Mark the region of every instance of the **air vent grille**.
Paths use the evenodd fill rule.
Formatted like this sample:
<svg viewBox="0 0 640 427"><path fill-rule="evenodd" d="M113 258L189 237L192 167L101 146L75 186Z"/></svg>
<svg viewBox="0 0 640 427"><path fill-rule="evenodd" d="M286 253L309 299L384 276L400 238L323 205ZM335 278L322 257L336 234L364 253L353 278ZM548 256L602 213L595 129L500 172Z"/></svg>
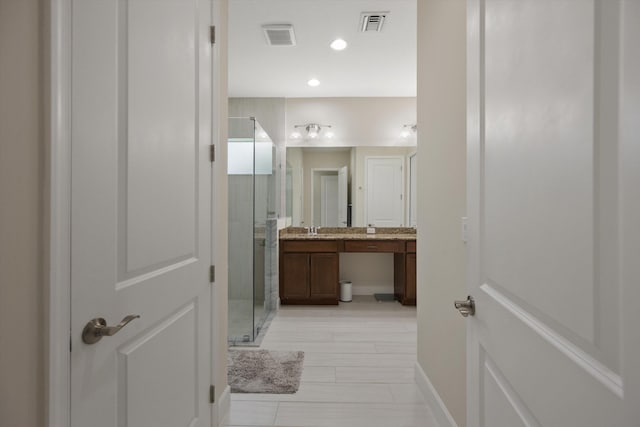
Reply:
<svg viewBox="0 0 640 427"><path fill-rule="evenodd" d="M271 46L295 46L296 44L295 36L293 26L289 24L276 24L274 25L263 25L262 27L265 37L267 44Z"/></svg>
<svg viewBox="0 0 640 427"><path fill-rule="evenodd" d="M364 12L361 14L360 29L361 32L380 32L382 29L385 20L389 12Z"/></svg>

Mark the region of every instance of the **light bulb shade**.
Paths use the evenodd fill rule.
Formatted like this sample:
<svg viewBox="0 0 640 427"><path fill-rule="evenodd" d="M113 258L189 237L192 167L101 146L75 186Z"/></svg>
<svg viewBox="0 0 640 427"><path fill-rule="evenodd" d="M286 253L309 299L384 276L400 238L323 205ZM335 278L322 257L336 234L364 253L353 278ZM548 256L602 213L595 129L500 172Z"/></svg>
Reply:
<svg viewBox="0 0 640 427"><path fill-rule="evenodd" d="M417 131L417 125L413 124L405 124L400 134L401 138L408 138L412 133L416 133Z"/></svg>
<svg viewBox="0 0 640 427"><path fill-rule="evenodd" d="M306 128L309 139L310 138L314 139L318 137L320 130L321 129L319 125L315 124L308 124Z"/></svg>

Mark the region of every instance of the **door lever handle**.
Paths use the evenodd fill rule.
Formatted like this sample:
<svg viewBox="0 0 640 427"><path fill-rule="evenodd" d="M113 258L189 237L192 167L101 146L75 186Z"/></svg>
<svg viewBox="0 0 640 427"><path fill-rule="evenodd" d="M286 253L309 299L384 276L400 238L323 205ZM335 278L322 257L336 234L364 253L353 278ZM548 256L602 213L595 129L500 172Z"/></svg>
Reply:
<svg viewBox="0 0 640 427"><path fill-rule="evenodd" d="M117 326L107 326L107 321L103 318L95 318L88 322L85 326L82 333L82 339L84 343L89 344L97 343L104 336L113 336L134 319L140 318L140 315L127 315Z"/></svg>
<svg viewBox="0 0 640 427"><path fill-rule="evenodd" d="M454 301L454 306L460 313L464 317L468 317L469 315L473 316L475 313L475 302L472 296L468 296L466 300L462 301L458 300Z"/></svg>

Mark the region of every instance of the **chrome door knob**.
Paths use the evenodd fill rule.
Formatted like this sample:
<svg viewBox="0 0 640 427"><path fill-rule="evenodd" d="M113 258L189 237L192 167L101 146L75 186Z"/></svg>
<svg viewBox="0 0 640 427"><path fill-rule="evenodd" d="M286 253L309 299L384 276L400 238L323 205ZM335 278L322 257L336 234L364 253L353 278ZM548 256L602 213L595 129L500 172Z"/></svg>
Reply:
<svg viewBox="0 0 640 427"><path fill-rule="evenodd" d="M140 315L127 315L117 326L107 326L107 321L103 318L95 318L88 322L85 326L82 333L82 339L84 343L89 344L97 343L104 336L113 336L134 319L140 318Z"/></svg>
<svg viewBox="0 0 640 427"><path fill-rule="evenodd" d="M475 313L475 303L473 297L469 296L468 295L467 300L462 301L458 300L454 301L454 306L460 313L464 317L468 317L469 315L473 316Z"/></svg>

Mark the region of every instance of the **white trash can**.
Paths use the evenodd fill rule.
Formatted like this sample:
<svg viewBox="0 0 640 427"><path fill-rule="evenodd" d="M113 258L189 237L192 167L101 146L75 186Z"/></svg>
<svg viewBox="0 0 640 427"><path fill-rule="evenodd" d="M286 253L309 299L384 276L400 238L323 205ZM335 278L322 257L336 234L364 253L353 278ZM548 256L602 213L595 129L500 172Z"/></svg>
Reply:
<svg viewBox="0 0 640 427"><path fill-rule="evenodd" d="M351 281L343 280L344 281L340 281L340 301L343 302L351 302L352 300L352 283Z"/></svg>

